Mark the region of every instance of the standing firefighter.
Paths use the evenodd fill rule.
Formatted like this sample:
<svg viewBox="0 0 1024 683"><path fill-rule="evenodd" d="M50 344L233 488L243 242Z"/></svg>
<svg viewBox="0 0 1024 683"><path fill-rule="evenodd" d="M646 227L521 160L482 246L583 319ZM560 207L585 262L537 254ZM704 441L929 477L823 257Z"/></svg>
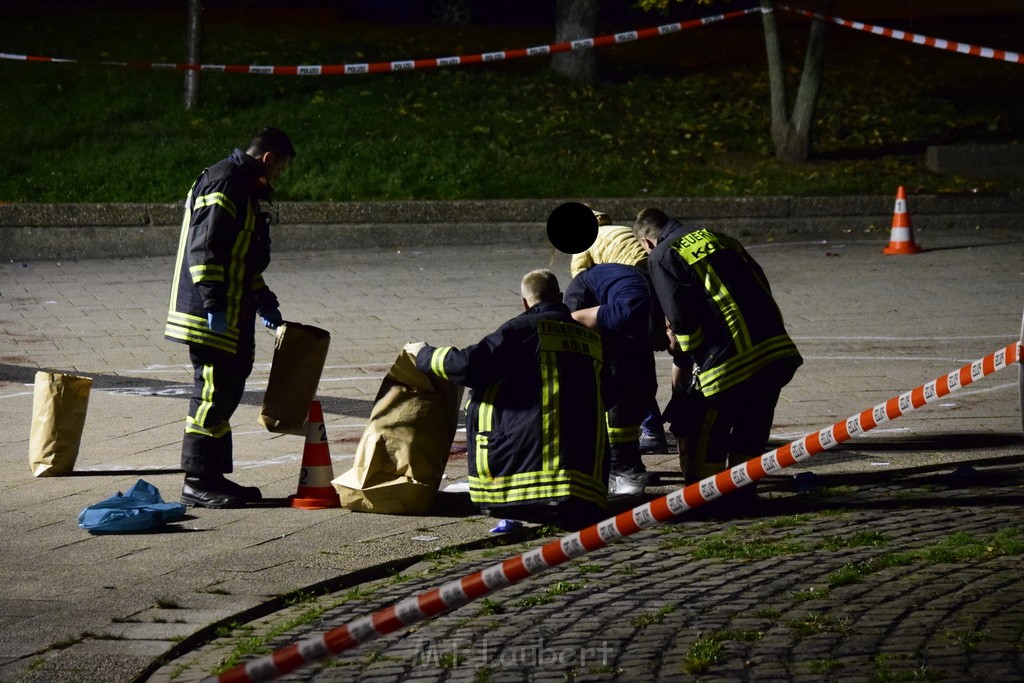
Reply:
<svg viewBox="0 0 1024 683"><path fill-rule="evenodd" d="M270 260L270 214L261 210L261 202L271 202L272 183L296 154L288 137L276 128L264 128L255 135L245 152L235 149L229 157L202 171L187 196L164 338L188 345L194 372L194 386L183 437L181 465L185 475L181 501L188 505L216 508L238 506L261 499L259 488L240 485L224 477L233 470L230 418L239 404L255 358L255 315L260 314L267 328L274 329L283 322L276 297L261 277Z"/></svg>
<svg viewBox="0 0 1024 683"><path fill-rule="evenodd" d="M416 355L417 368L470 388L471 394L466 416L470 497L486 513L503 518L550 522L570 529L597 521L606 507L608 470L605 404L602 395L603 359L600 335L574 321L563 302L556 276L548 270L529 272L520 283L524 311L476 344L462 349L424 345Z"/></svg>
<svg viewBox="0 0 1024 683"><path fill-rule="evenodd" d="M673 398L664 413L675 435L685 444L686 462L682 463L687 483L695 482L764 452L781 390L791 379L803 360L787 331L764 272L738 241L722 234L683 225L655 207L640 211L633 230L649 252L648 267L657 296L665 312L677 344L674 355Z"/></svg>

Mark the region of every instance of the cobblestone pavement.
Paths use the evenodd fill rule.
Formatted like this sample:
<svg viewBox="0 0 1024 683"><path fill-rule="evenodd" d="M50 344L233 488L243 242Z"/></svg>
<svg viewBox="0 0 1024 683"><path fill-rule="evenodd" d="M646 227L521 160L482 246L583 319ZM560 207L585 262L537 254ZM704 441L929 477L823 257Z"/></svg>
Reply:
<svg viewBox="0 0 1024 683"><path fill-rule="evenodd" d="M650 530L509 587L430 621L367 644L280 680L290 681L433 681L692 680L963 680L1018 681L1024 678L1024 577L1021 572L1024 459L1017 457L996 465L866 476L824 476L811 490L796 493L791 479L769 479L753 512L740 518L712 513ZM533 543L516 547L441 554L390 578L313 599L236 630L175 663L178 681L189 681L193 671L213 671L263 647L275 649L341 625L411 595L484 568Z"/></svg>

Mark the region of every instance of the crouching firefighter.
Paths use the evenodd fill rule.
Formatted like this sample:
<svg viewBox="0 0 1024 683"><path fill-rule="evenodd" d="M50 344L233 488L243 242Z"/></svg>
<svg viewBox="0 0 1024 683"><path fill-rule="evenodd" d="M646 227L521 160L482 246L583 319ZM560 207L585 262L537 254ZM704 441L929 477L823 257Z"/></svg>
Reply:
<svg viewBox="0 0 1024 683"><path fill-rule="evenodd" d="M600 334L574 321L563 301L556 276L546 269L529 272L521 281L522 312L476 344L464 348L423 346L416 355L417 368L471 389L466 415L470 499L484 512L495 517L556 524L564 529L578 529L600 520L607 505L608 458L604 395L607 373L604 367Z"/></svg>

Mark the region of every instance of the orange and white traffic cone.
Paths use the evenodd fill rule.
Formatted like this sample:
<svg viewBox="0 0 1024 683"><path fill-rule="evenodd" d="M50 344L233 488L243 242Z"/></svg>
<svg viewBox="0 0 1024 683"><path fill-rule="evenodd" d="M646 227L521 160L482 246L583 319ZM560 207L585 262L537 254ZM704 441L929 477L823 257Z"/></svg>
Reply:
<svg viewBox="0 0 1024 683"><path fill-rule="evenodd" d="M915 243L909 215L907 210L905 190L903 186L899 186L897 191L889 246L883 249L883 253L889 255L905 255L916 254L922 251L921 247Z"/></svg>
<svg viewBox="0 0 1024 683"><path fill-rule="evenodd" d="M318 509L340 507L340 499L331 482L333 478L333 471L325 429L321 403L317 400L312 400L310 407L300 477L297 493L289 498L292 507L308 509Z"/></svg>

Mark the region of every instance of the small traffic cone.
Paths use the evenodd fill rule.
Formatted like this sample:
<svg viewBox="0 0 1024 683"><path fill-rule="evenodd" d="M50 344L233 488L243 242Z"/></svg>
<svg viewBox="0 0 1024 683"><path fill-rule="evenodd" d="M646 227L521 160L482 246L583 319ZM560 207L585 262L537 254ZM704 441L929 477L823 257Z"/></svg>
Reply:
<svg viewBox="0 0 1024 683"><path fill-rule="evenodd" d="M905 190L903 186L899 186L897 191L889 246L883 249L883 253L889 255L908 255L918 253L922 251L921 247L915 243L909 215L907 211Z"/></svg>
<svg viewBox="0 0 1024 683"><path fill-rule="evenodd" d="M292 507L308 509L318 509L340 507L340 499L331 482L333 478L333 469L330 457L321 403L317 400L312 400L307 423L306 439L303 454L302 465L297 493L289 498Z"/></svg>

